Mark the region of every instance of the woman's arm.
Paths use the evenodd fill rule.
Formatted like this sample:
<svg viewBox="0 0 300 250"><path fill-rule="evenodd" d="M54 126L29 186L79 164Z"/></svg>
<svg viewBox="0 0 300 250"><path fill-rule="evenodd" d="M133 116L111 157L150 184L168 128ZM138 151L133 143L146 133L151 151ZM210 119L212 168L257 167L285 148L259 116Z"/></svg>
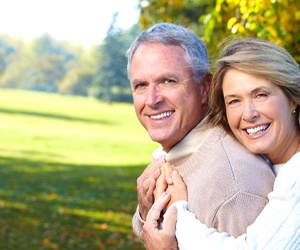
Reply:
<svg viewBox="0 0 300 250"><path fill-rule="evenodd" d="M190 213L187 209L187 202L178 202L173 205L177 207L177 216L176 235L178 243L180 249L190 250L195 249L248 249L300 249L300 167L298 166L300 161L293 157L293 160L286 164L280 172L275 182L274 191L269 194L269 202L257 219L254 224L247 228L247 233L236 238L230 236L226 233L218 233L214 228L209 228L196 219L194 214ZM175 175L173 179L174 183L183 181L179 175Z"/></svg>
<svg viewBox="0 0 300 250"><path fill-rule="evenodd" d="M177 250L177 242L175 237L176 215L176 207L170 207L164 215L164 220L162 228L158 222L160 218L162 212L168 203L170 199L170 194L163 192L158 198L149 211L146 221L143 228L143 238L148 250L155 250L159 249L164 250Z"/></svg>

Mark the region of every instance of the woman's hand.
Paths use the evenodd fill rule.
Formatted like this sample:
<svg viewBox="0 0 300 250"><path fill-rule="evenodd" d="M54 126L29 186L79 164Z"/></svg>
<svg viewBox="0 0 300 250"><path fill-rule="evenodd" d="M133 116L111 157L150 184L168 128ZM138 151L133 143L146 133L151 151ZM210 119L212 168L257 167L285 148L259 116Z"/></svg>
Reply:
<svg viewBox="0 0 300 250"><path fill-rule="evenodd" d="M154 192L154 196L155 200L163 193L165 192L168 187L168 183L166 182L171 178L172 170L173 172L173 167L171 163L167 162L164 162L160 169L160 175L157 179L156 182L156 186Z"/></svg>
<svg viewBox="0 0 300 250"><path fill-rule="evenodd" d="M171 198L167 206L167 208L171 206L174 202L182 200L187 201L188 201L188 196L187 189L186 185L177 170L174 170L172 171L171 180L167 180L169 184L166 192L171 194Z"/></svg>
<svg viewBox="0 0 300 250"><path fill-rule="evenodd" d="M157 250L158 248L161 250L177 250L177 241L175 236L177 213L176 207L172 207L168 209L164 217L163 227L161 228L158 222L160 218L162 211L166 206L170 199L170 194L163 192L157 199L148 213L147 218L143 227L143 236L144 242L148 250Z"/></svg>

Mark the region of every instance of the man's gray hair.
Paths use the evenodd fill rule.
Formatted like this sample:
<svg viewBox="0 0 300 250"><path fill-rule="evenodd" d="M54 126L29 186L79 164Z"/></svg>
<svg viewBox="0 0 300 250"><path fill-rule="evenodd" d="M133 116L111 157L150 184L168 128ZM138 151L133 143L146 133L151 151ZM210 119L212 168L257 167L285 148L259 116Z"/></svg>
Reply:
<svg viewBox="0 0 300 250"><path fill-rule="evenodd" d="M148 29L141 32L140 34L132 44L126 53L128 59L127 70L129 79L130 77L130 72L131 64L134 54L139 46L143 44L150 43L160 43L166 45L175 46L179 46L183 48L186 52L187 60L190 65L196 82L200 82L203 76L210 71L208 54L206 46L204 42L191 30L182 26L170 23L160 23L153 26Z"/></svg>

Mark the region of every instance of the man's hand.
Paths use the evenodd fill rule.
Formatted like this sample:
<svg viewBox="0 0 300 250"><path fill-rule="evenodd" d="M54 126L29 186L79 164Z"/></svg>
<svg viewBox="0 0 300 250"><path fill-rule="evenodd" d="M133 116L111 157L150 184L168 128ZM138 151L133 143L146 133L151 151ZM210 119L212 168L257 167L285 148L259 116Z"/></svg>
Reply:
<svg viewBox="0 0 300 250"><path fill-rule="evenodd" d="M161 173L160 169L163 163L162 159L158 160L154 160L150 165L149 164L143 172L138 178L137 181L137 189L138 199L139 209L140 215L143 220L145 220L147 216L147 214L154 202L154 197L153 193L156 185L156 181L158 177L159 177Z"/></svg>
<svg viewBox="0 0 300 250"><path fill-rule="evenodd" d="M168 209L164 217L163 228L160 230L158 221L160 218L161 213L164 207L166 206L170 199L170 194L164 192L157 200L149 211L146 221L143 227L143 236L144 242L148 250L158 250L156 249L165 250L177 250L177 243L175 235L176 224L177 216L177 212L176 207L172 207Z"/></svg>

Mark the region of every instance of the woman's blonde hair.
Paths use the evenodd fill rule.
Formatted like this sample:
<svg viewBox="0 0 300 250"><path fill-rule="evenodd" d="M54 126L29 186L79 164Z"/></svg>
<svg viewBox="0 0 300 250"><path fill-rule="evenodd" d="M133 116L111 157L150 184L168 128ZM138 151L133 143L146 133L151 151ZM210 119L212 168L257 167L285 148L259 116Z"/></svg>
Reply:
<svg viewBox="0 0 300 250"><path fill-rule="evenodd" d="M221 54L215 65L215 72L213 76L209 106L208 122L213 125L222 125L229 133L231 131L227 121L226 110L222 88L223 79L226 72L231 69L236 69L259 78L265 79L280 87L289 100L290 100L298 105L296 110L297 118L299 117L300 93L300 71L299 66L290 54L284 49L268 41L255 38L247 38L245 39L234 39L229 42L225 41L225 47L221 50Z"/></svg>

